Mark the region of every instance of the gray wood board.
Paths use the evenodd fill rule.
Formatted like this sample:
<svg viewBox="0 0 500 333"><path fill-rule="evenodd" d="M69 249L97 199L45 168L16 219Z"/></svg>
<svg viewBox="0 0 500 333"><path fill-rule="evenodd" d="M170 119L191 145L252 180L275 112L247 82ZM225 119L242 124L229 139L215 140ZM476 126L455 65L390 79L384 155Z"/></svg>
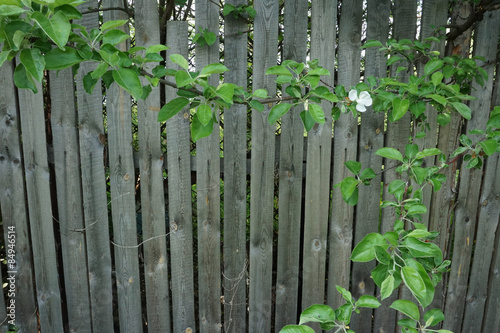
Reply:
<svg viewBox="0 0 500 333"><path fill-rule="evenodd" d="M163 170L163 154L161 146L160 124L157 120L158 113L161 107L160 102L160 87L154 87L146 100L139 100L137 105L138 121L139 152L142 226L142 237L144 256L145 293L147 313L148 330L156 332L170 332L171 328L170 313L170 295L168 265L164 188ZM160 43L159 21L151 18L158 17L158 3L154 0L136 2L135 13L135 36L136 46L148 47ZM150 73L157 63L150 63L143 68ZM144 86L148 81L143 78L142 82Z"/></svg>
<svg viewBox="0 0 500 333"><path fill-rule="evenodd" d="M37 317L33 315L36 311L34 288L34 274L32 266L32 256L30 243L26 195L24 180L23 159L21 151L20 130L20 121L13 77L14 66L13 62L5 62L0 68L0 116L0 180L0 207L2 216L5 244L9 244L8 239L9 235L8 231L14 227L15 235L15 263L12 267L8 262L8 269L3 282L9 282L10 271L16 271L15 276L16 288L15 309L16 323L21 327L19 332L34 332L38 327Z"/></svg>
<svg viewBox="0 0 500 333"><path fill-rule="evenodd" d="M167 168L169 193L168 194L168 210L170 226L170 237L172 294L173 328L174 332L183 332L187 330L196 331L194 304L193 249L193 232L191 198L190 151L189 109L185 108L166 122L167 143ZM167 52L167 57L171 54L180 54L187 58L188 52L187 44L188 30L187 22L179 21L168 21L167 26L167 44L171 47ZM166 86L166 102L176 97L175 89ZM177 65L173 66L170 59L167 63L168 68L180 69Z"/></svg>

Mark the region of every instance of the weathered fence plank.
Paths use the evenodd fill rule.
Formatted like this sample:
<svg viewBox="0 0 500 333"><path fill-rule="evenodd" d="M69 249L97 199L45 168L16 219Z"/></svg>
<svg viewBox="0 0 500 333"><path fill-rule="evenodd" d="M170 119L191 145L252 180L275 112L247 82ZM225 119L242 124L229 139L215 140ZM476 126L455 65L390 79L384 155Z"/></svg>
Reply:
<svg viewBox="0 0 500 333"><path fill-rule="evenodd" d="M169 192L168 201L168 210L170 226L172 299L172 316L174 332L196 331L194 304L193 247L191 194L190 155L189 110L186 108L167 121L167 167ZM167 23L167 44L170 48L167 52L167 57L171 54L180 54L187 58L188 54L187 44L188 28L187 22L173 21ZM166 86L166 100L168 101L176 97L175 89ZM167 61L168 67L172 68L172 63Z"/></svg>
<svg viewBox="0 0 500 333"><path fill-rule="evenodd" d="M144 272L148 330L154 332L171 332L168 268L165 203L163 181L163 154L160 141L160 123L156 120L160 109L160 87L153 87L147 99L137 101L139 146L141 208L144 257ZM135 36L136 46L148 47L160 43L159 19L151 19L158 16L158 6L156 0L138 1L135 8ZM146 66L144 69L151 73L153 63L150 67ZM143 84L147 84L147 80L143 79Z"/></svg>
<svg viewBox="0 0 500 333"><path fill-rule="evenodd" d="M290 110L282 119L281 124L279 168L279 222L277 268L275 320L275 331L277 332L286 325L296 322L298 298L300 256L301 219L303 161L304 156L303 149L304 138L302 134L304 129L300 114L305 106L301 105ZM285 1L284 14L284 37L283 60L293 60L300 62L306 62L307 43L308 1L304 0Z"/></svg>
<svg viewBox="0 0 500 333"><path fill-rule="evenodd" d="M330 103L324 102L320 104L325 112L325 121L323 125L315 124L307 135L307 159L310 163L306 169L306 176L304 214L302 293L301 309L316 303L323 304L325 299L327 238L330 194L330 183L332 132L332 121L331 114L327 111L331 109ZM334 84L335 61L336 29L337 6L335 1L316 0L311 2L311 59L318 59L320 65L332 74L328 77L323 77L324 82L330 87ZM335 284L329 283L329 288Z"/></svg>
<svg viewBox="0 0 500 333"><path fill-rule="evenodd" d="M270 109L268 104L263 112L252 110L251 167L250 230L250 269L249 306L249 332L270 332L271 328L272 302L273 216L274 190L275 138L275 125L269 125L267 119ZM265 74L266 69L277 64L276 56L278 40L278 22L279 2L271 0L255 0L254 6L257 13L254 20L253 69L253 91L262 88L267 89L269 96L276 96L276 84L273 77Z"/></svg>
<svg viewBox="0 0 500 333"><path fill-rule="evenodd" d="M52 213L50 190L50 176L47 157L44 105L42 93L42 85L37 83L38 94L34 94L31 90L19 89L19 102L23 148L25 177L31 236L31 245L33 256L40 325L42 331L53 332L63 332L63 324L60 291Z"/></svg>
<svg viewBox="0 0 500 333"><path fill-rule="evenodd" d="M142 332L141 295L138 256L136 215L135 206L135 172L132 154L132 139L131 98L129 94L115 83L106 90L106 108L108 131L109 155L109 164L114 251L120 331L129 332ZM104 21L128 19L128 15L121 11L104 11ZM128 42L123 42L116 46L120 50L125 50ZM102 6L113 7L113 1L106 0ZM122 26L123 31L128 32L128 26Z"/></svg>
<svg viewBox="0 0 500 333"><path fill-rule="evenodd" d="M54 152L55 184L56 182L58 215L61 243L66 300L65 305L67 309L69 331L91 332L89 290L89 284L87 266L85 261L86 253L85 236L81 231L84 227L84 222L82 200L82 188L80 174L80 165L77 115L75 103L74 75L72 69L68 68L58 72L50 71L51 124Z"/></svg>
<svg viewBox="0 0 500 333"><path fill-rule="evenodd" d="M106 141L103 119L102 91L98 88L94 89L92 94L87 94L83 86L83 76L95 69L97 64L86 62L81 64L75 80L78 109L79 136L83 207L85 222L85 233L86 239L92 326L93 332L110 332L114 330L112 302L113 298L111 272L112 272L106 186L104 162L104 148ZM78 22L89 29L98 28L99 24L99 18L98 13L84 14L82 19ZM89 6L97 7L97 0L80 5L79 9L83 10ZM95 87L101 87L100 80Z"/></svg>
<svg viewBox="0 0 500 333"><path fill-rule="evenodd" d="M361 114L361 123L359 132L358 155L358 161L362 164L362 168L371 167L377 174L382 166L382 158L374 154L377 150L383 147L384 135L384 121L385 115L382 113L376 113L369 107L367 112ZM359 188L359 202L364 204L356 206L356 224L361 221L370 221L367 231L378 231L378 219L380 211L381 190L380 186L382 179L382 175L380 174L372 180L370 187L363 186ZM390 0L368 0L367 5L367 40L375 39L384 43L388 40L390 5ZM365 51L365 78L371 76L382 78L387 76L386 57L375 48L370 48ZM373 332L388 332L391 330L385 327L391 327L394 331L395 318L394 311L388 309L389 305L382 304L382 307L374 311ZM360 272L364 278L369 277L372 272ZM390 230L381 230L382 233Z"/></svg>
<svg viewBox="0 0 500 333"><path fill-rule="evenodd" d="M234 104L229 110L224 111L224 222L224 235L223 240L224 262L223 282L224 302L224 331L230 333L237 333L246 331L246 293L247 263L246 238L247 216L246 167L247 106ZM247 34L248 24L242 19L228 15L225 19L224 65L230 70L224 74L225 82L237 84L245 89L247 85ZM246 0L229 0L225 3L237 6L247 4Z"/></svg>
<svg viewBox="0 0 500 333"><path fill-rule="evenodd" d="M15 311L16 323L21 326L19 332L34 332L37 328L36 306L33 281L32 258L26 202L25 200L26 194L24 182L24 175L21 150L20 131L20 123L13 77L13 62L5 62L0 68L0 116L0 206L2 217L5 244L9 244L9 230L15 230L16 247L15 264L11 266L8 264L6 277L2 282L10 282L6 278L11 276L11 271L15 271L16 296L15 301L16 307Z"/></svg>
<svg viewBox="0 0 500 333"><path fill-rule="evenodd" d="M196 142L197 188L197 203L198 245L198 296L200 332L221 332L221 304L220 299L221 293L220 262L220 141L219 122L214 122L211 135ZM219 30L219 6L214 2L207 0L197 0L196 5L197 11L196 26L199 33L203 28L213 32ZM201 70L206 65L219 62L219 42L217 41L212 45L196 46L196 69ZM209 78L209 84L218 86L220 81L217 74ZM218 120L219 118L219 106L212 107Z"/></svg>
<svg viewBox="0 0 500 333"><path fill-rule="evenodd" d="M444 328L454 331L461 331L464 312L466 304L466 296L469 278L471 254L474 243L474 237L477 226L477 206L480 201L480 191L483 168L477 169L467 169L464 164L460 172L460 181L457 207L455 213L454 241L452 262L446 302ZM475 30L474 54L483 56L488 63L483 63L483 67L487 72L489 76L483 87L474 82L472 86L472 93L477 99L470 102L470 107L473 111L471 119L467 123L467 130L486 128L486 124L490 111L492 96L494 68L497 51L497 43L490 43L498 38L500 23L500 17L496 11L485 14L483 21L479 22ZM468 136L474 139L479 139L479 136Z"/></svg>

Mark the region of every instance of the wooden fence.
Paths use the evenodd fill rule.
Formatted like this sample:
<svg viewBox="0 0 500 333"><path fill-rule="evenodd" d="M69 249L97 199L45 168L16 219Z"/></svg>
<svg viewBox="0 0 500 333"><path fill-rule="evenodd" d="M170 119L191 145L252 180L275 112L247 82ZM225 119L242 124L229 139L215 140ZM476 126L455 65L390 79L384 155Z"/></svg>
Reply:
<svg viewBox="0 0 500 333"><path fill-rule="evenodd" d="M304 139L299 110L294 110L282 118L279 132L266 122L270 106L262 113L237 105L219 115L223 128L216 124L212 135L197 142L193 157L189 129L189 109L166 122L166 146L162 140L161 124L156 121L161 92L156 87L147 100L137 102L138 152L134 152L131 97L115 85L105 92L105 124L103 120L103 92L99 89L88 95L82 87L82 76L94 68L92 63L83 63L74 79L71 69L48 73L49 88L38 94L13 87L13 63L5 63L0 70L0 195L2 227L6 245L10 232L15 231L15 266L1 266L5 292L15 283L15 320L21 332L277 332L286 324L297 323L300 310L316 302L337 306L343 302L334 285L350 288L354 296L380 294L369 275L374 263L350 264L351 247L369 232L387 231L393 218L388 210L380 213L381 189L377 185L359 189L360 204L353 208L344 203L335 184L348 175L343 162L355 159L376 170L388 162L373 153L384 145L403 149L411 127L408 119L385 125L383 113L363 112L360 123L351 117L342 117L333 124L329 113L324 125L314 127ZM375 50L359 51L363 39L424 38L448 23L448 0L363 0L342 1L341 7L333 0L267 0L253 0L256 15L252 25L230 15L225 18L221 38L212 46L195 46L196 67L220 61L220 43L223 43L223 63L230 69L224 80L246 87L248 63L252 63L251 89L266 88L272 96L277 88L271 77L263 75L267 68L286 58L301 61L316 59L333 74L325 84L355 85L363 75L387 76L386 58ZM498 230L500 207L500 158L496 153L479 170L461 169L455 183L456 168L447 168L448 179L439 193L425 192L430 208L423 221L440 233L438 244L453 262L442 288L437 289L435 306L445 309L444 328L459 332L496 332L500 326L500 244ZM468 54L473 37L473 53L485 57L484 68L490 75L484 87L474 86L475 101L471 101L472 119L465 124L456 116L445 128L432 128L431 136L417 143L428 148L435 145L449 155L456 148L461 131L484 126L493 105L500 105L499 79L498 46L500 11L493 10L454 40L437 48L442 53ZM157 0L134 1L135 45L149 46L160 42ZM389 299L379 309L355 315L351 327L357 332L395 332L398 319ZM212 0L196 0L195 28L220 32L220 7ZM166 29L168 52L188 55L188 21L169 21ZM468 17L467 4L458 4L452 13L453 24L462 24ZM89 13L78 23L91 28L99 27L99 13ZM103 11L103 20L124 18L123 11ZM373 181L386 184L398 176L388 171ZM254 42L250 60L247 45L249 32ZM0 317L4 319L13 307L0 307ZM12 298L0 292L1 301L10 306ZM174 89L166 87L166 100L175 97ZM233 5L247 4L245 0L226 0ZM97 7L97 0L92 0L81 8ZM103 7L117 6L112 0L104 0ZM7 321L2 322L2 332L7 331ZM197 200L193 203L193 184Z"/></svg>

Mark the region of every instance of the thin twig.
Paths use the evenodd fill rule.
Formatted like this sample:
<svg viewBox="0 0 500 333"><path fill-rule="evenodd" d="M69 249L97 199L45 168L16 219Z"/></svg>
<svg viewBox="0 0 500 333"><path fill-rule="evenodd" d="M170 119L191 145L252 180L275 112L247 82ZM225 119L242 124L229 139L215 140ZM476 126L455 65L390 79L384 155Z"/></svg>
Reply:
<svg viewBox="0 0 500 333"><path fill-rule="evenodd" d="M110 240L111 244L112 244L117 247L122 248L129 248L131 249L140 247L142 245L147 242L157 238L169 236L170 232L165 234L152 237L147 239L140 243L136 245L130 246L121 245L114 242Z"/></svg>
<svg viewBox="0 0 500 333"><path fill-rule="evenodd" d="M107 8L101 8L103 9L95 8L88 8L90 9L81 13L82 15L92 13L104 11L109 11L118 10L122 11L126 13L131 17L132 16L130 12L128 10L121 7L111 7Z"/></svg>

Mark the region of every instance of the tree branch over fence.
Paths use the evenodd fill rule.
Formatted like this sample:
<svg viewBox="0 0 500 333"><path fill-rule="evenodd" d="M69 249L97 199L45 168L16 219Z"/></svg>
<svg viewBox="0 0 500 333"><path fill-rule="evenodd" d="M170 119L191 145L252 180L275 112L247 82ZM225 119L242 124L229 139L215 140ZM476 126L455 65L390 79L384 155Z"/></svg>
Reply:
<svg viewBox="0 0 500 333"><path fill-rule="evenodd" d="M476 7L474 12L472 13L464 24L460 25L447 25L446 28L452 29L447 35L447 40L451 41L455 39L467 30L478 21L482 21L483 17L486 12L496 10L500 8L500 1L493 1L485 1Z"/></svg>

